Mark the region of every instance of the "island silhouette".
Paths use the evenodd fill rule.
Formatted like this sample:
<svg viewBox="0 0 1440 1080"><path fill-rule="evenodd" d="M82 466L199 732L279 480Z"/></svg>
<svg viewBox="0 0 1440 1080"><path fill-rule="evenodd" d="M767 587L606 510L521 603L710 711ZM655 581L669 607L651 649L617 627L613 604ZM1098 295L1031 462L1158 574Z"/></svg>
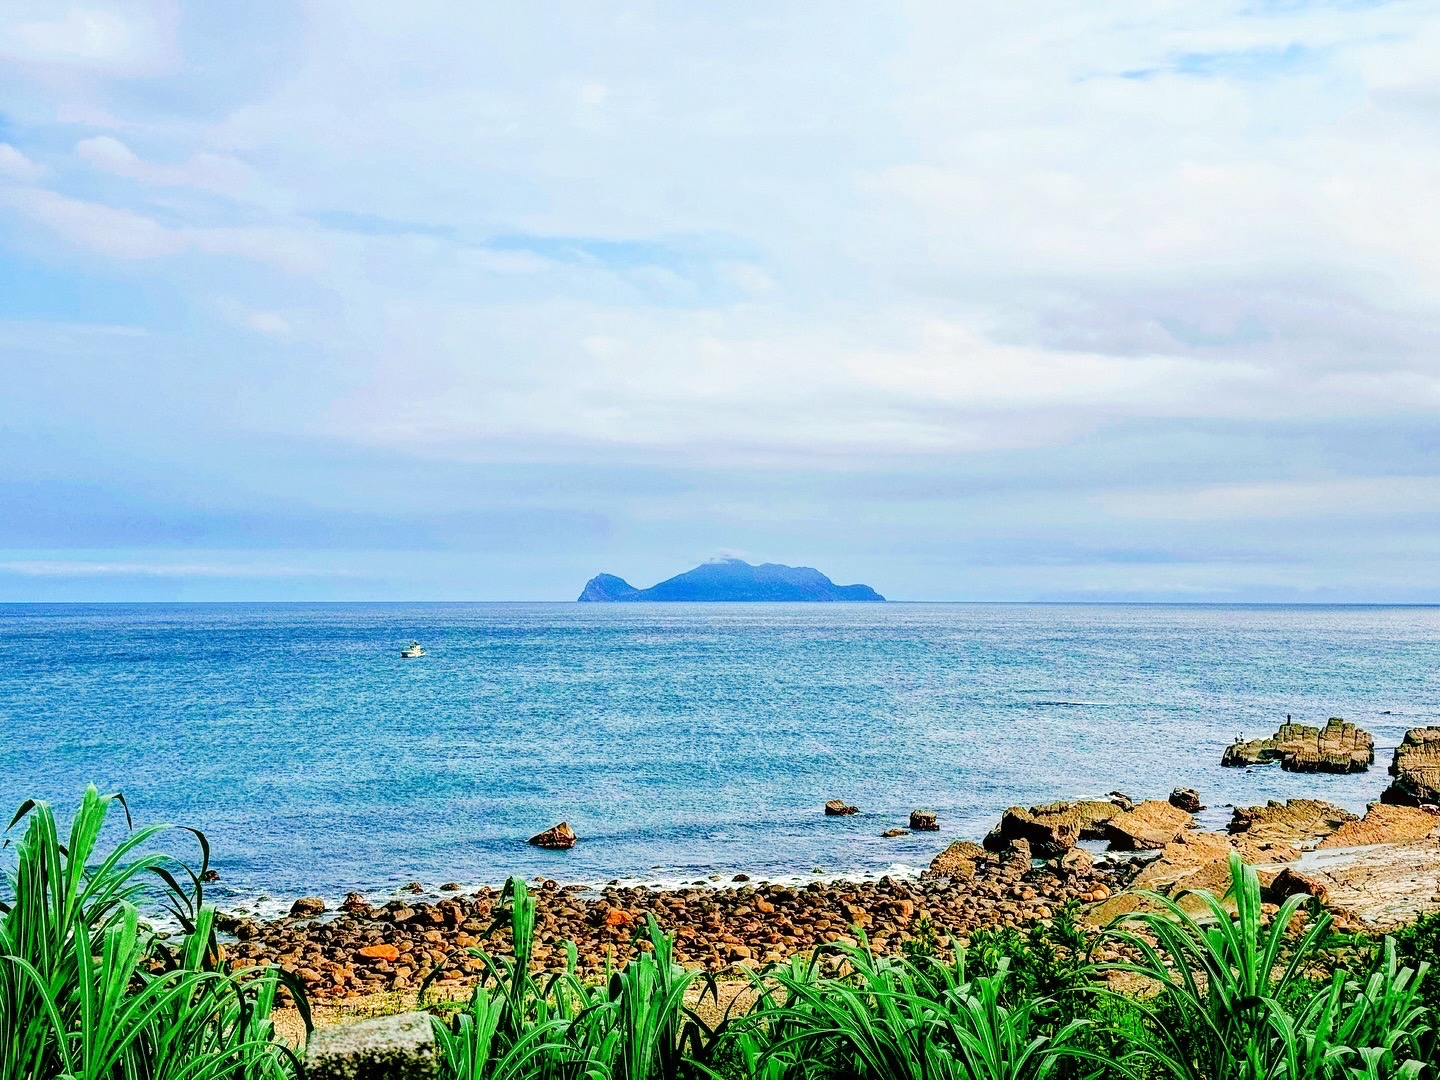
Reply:
<svg viewBox="0 0 1440 1080"><path fill-rule="evenodd" d="M578 598L578 602L639 602L656 601L695 602L797 602L884 601L884 597L865 584L838 585L817 569L772 563L753 565L737 558L722 558L709 561L646 589L637 589L620 577L602 573L589 580Z"/></svg>

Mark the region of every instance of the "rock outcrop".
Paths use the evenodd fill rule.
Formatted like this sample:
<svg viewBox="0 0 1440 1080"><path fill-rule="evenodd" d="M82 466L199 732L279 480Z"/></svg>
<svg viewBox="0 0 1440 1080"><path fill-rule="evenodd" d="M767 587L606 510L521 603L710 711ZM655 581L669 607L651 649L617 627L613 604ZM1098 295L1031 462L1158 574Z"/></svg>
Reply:
<svg viewBox="0 0 1440 1080"><path fill-rule="evenodd" d="M289 913L289 918L311 918L324 914L328 907L322 898L313 896L299 898L293 903Z"/></svg>
<svg viewBox="0 0 1440 1080"><path fill-rule="evenodd" d="M1423 808L1372 802L1363 818L1346 822L1319 842L1317 847L1324 849L1383 844L1405 843L1424 839L1440 832L1440 807L1433 812Z"/></svg>
<svg viewBox="0 0 1440 1080"><path fill-rule="evenodd" d="M826 802L824 809L825 816L846 816L858 814L858 808L852 805L848 805L843 800L833 799Z"/></svg>
<svg viewBox="0 0 1440 1080"><path fill-rule="evenodd" d="M1008 850L1018 840L1027 841L1036 857L1048 859L1060 857L1082 839L1105 839L1103 824L1124 811L1113 802L1102 800L1079 800L1032 807L1010 807L1003 814L1000 823L984 838L984 847L994 853Z"/></svg>
<svg viewBox="0 0 1440 1080"><path fill-rule="evenodd" d="M1284 844L1299 848L1314 847L1316 842L1333 833L1346 823L1357 820L1356 815L1325 801L1309 799L1294 799L1283 802L1272 800L1264 806L1236 808L1227 829L1231 834L1244 833L1254 843Z"/></svg>
<svg viewBox="0 0 1440 1080"><path fill-rule="evenodd" d="M532 837L527 841L531 845L547 849L558 850L566 850L571 848L575 845L577 838L573 830L567 823L562 821L554 827Z"/></svg>
<svg viewBox="0 0 1440 1080"><path fill-rule="evenodd" d="M1166 801L1146 800L1136 804L1132 810L1123 810L1105 820L1102 832L1103 838L1108 840L1112 849L1129 851L1161 849L1180 838L1193 824L1191 815Z"/></svg>
<svg viewBox="0 0 1440 1080"><path fill-rule="evenodd" d="M915 831L938 831L939 826L936 812L928 810L913 810L909 816L909 829Z"/></svg>
<svg viewBox="0 0 1440 1080"><path fill-rule="evenodd" d="M1392 804L1414 806L1427 805L1440 805L1440 726L1410 729L1396 749L1389 772L1395 779L1382 795L1382 801Z"/></svg>
<svg viewBox="0 0 1440 1080"><path fill-rule="evenodd" d="M1171 805L1189 814L1194 814L1206 809L1197 791L1189 788L1176 788L1171 793L1168 800Z"/></svg>
<svg viewBox="0 0 1440 1080"><path fill-rule="evenodd" d="M964 879L974 877L977 862L991 858L990 854L981 846L968 841L956 840L930 862L929 872L937 876Z"/></svg>
<svg viewBox="0 0 1440 1080"><path fill-rule="evenodd" d="M1349 773L1366 771L1374 760L1374 740L1368 733L1341 718L1331 717L1323 729L1300 724L1284 723L1272 738L1236 742L1227 747L1222 757L1221 765L1239 767L1278 761L1283 769L1299 772Z"/></svg>

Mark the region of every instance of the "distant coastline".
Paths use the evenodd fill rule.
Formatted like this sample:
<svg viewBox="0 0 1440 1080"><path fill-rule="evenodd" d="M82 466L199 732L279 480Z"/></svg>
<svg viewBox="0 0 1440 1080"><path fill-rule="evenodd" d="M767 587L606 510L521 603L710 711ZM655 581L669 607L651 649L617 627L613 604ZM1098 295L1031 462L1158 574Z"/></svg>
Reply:
<svg viewBox="0 0 1440 1080"><path fill-rule="evenodd" d="M867 584L837 585L828 576L813 568L771 563L753 565L738 559L728 558L709 561L646 589L637 589L619 576L603 573L589 579L577 602L884 602L885 598Z"/></svg>

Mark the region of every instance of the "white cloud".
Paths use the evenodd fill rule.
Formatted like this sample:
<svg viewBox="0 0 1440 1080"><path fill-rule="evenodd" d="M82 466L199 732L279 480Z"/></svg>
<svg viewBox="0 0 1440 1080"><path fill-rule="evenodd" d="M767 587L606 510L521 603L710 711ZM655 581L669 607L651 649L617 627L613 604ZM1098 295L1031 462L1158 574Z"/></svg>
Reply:
<svg viewBox="0 0 1440 1080"><path fill-rule="evenodd" d="M112 74L133 75L152 73L172 67L179 59L174 37L179 15L173 3L142 0L123 2L60 3L49 0L9 0L0 11L0 57L17 62L58 67L86 68Z"/></svg>
<svg viewBox="0 0 1440 1080"><path fill-rule="evenodd" d="M7 178L24 182L36 182L45 174L42 168L13 146L7 143L0 143L0 178Z"/></svg>
<svg viewBox="0 0 1440 1080"><path fill-rule="evenodd" d="M1372 517L1421 514L1432 516L1440 513L1440 478L1429 476L1382 476L1323 480L1213 485L1180 490L1121 493L1102 497L1099 502L1109 512L1119 517L1199 522L1204 521L1267 520Z"/></svg>

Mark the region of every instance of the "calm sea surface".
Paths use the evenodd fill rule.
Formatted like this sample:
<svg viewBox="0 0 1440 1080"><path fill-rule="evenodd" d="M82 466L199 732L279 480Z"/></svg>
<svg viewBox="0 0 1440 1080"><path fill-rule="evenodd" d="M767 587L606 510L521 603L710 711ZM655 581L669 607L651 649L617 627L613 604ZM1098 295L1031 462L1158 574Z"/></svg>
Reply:
<svg viewBox="0 0 1440 1080"><path fill-rule="evenodd" d="M0 808L44 796L66 815L86 782L125 793L138 821L190 824L209 833L226 900L393 889L406 881L492 883L513 872L587 882L617 878L668 883L742 871L758 876L874 873L923 865L950 837L980 837L1005 806L1108 791L1163 797L1176 785L1195 786L1211 806L1313 794L1359 810L1384 787L1388 751L1369 774L1353 777L1294 776L1273 768L1222 771L1217 762L1228 740L1267 733L1288 714L1311 724L1337 714L1360 723L1387 749L1411 726L1440 722L1440 608L925 605L0 605ZM943 832L888 840L878 836L919 806L939 811ZM582 838L567 854L533 850L524 839L564 818ZM826 820L819 808L835 796L861 806L861 816ZM426 644L426 658L402 661L397 650L414 637Z"/></svg>

